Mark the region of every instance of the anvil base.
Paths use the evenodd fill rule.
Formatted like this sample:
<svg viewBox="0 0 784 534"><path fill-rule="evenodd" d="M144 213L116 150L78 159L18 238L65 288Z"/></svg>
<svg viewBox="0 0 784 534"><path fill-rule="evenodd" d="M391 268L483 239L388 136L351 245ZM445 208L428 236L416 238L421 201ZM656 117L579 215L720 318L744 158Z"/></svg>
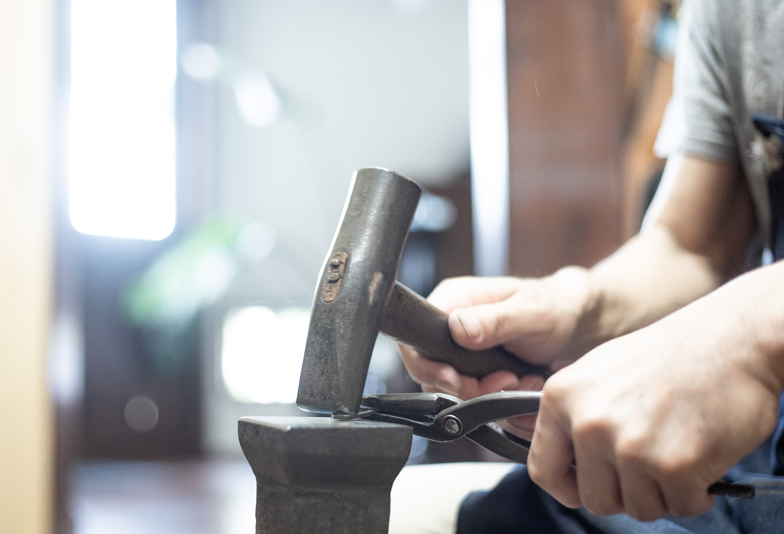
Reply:
<svg viewBox="0 0 784 534"><path fill-rule="evenodd" d="M328 418L304 417L245 417L239 420L239 438L242 449L257 478L256 534L384 534L388 532L391 486L407 459L411 448L412 428L400 425L362 421L334 421Z"/></svg>

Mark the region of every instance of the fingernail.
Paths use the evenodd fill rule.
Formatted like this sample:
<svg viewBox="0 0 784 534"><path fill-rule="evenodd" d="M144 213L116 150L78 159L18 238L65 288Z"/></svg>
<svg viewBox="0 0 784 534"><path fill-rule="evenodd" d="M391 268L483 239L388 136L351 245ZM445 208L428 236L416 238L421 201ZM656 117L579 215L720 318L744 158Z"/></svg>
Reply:
<svg viewBox="0 0 784 534"><path fill-rule="evenodd" d="M481 327L476 314L468 310L463 309L459 309L452 312L457 319L465 332L467 338L472 339L476 339L480 337L481 333Z"/></svg>

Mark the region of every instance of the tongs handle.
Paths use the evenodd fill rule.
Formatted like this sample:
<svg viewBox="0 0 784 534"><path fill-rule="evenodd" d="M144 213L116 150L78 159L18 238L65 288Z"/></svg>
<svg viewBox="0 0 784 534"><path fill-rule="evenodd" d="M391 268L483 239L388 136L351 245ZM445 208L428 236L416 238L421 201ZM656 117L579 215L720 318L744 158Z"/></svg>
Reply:
<svg viewBox="0 0 784 534"><path fill-rule="evenodd" d="M508 370L519 376L534 374L549 377L551 373L547 368L530 364L499 346L484 350L471 350L458 345L451 336L448 324L448 315L400 283L396 283L391 292L384 313L380 330L388 337L415 348L426 358L450 364L461 374L480 378L498 370Z"/></svg>
<svg viewBox="0 0 784 534"><path fill-rule="evenodd" d="M501 428L497 424L490 423L479 427L475 430L465 435L465 438L504 458L520 464L526 464L528 459L529 450L531 445L530 441L521 438Z"/></svg>

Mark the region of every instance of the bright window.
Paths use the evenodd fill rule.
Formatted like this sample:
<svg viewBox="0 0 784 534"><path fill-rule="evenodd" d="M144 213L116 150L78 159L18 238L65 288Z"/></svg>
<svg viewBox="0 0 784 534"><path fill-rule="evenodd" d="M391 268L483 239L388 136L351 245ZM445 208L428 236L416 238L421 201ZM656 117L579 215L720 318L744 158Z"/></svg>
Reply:
<svg viewBox="0 0 784 534"><path fill-rule="evenodd" d="M224 385L235 400L251 403L294 403L296 399L309 323L310 309L293 307L273 310L262 305L233 309L224 317L222 337L222 374Z"/></svg>
<svg viewBox="0 0 784 534"><path fill-rule="evenodd" d="M120 237L158 240L170 235L175 223L175 155L174 84L176 73L176 0L72 0L71 57L69 209L72 225L82 233Z"/></svg>

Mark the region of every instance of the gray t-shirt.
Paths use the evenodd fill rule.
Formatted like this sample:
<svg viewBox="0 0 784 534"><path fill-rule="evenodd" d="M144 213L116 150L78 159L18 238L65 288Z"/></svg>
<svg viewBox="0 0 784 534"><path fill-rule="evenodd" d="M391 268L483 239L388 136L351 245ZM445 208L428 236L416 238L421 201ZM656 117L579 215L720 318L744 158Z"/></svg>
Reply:
<svg viewBox="0 0 784 534"><path fill-rule="evenodd" d="M755 114L784 117L784 0L686 0L681 15L681 27L675 61L675 87L657 143L686 154L740 165L745 172L755 206L762 243L769 245L771 216L766 179L780 162L780 146L765 140L756 132L750 117Z"/></svg>

